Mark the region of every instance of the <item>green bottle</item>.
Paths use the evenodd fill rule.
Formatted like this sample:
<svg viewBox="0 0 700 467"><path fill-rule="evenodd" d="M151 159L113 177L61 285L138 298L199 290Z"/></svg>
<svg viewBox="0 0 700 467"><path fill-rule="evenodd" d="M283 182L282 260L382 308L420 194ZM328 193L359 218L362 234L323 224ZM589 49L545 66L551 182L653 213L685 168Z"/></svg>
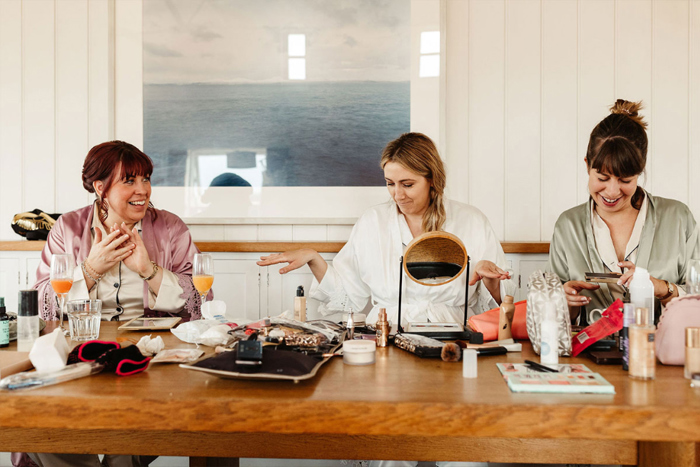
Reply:
<svg viewBox="0 0 700 467"><path fill-rule="evenodd" d="M0 297L0 348L9 346L9 318L6 313L6 309L3 297Z"/></svg>

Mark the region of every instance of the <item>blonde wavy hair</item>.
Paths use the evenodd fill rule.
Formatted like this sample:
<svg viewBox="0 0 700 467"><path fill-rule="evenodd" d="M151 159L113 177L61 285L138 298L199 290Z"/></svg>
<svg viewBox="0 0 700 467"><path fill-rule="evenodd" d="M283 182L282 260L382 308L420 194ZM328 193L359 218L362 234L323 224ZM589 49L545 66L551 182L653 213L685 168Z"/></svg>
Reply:
<svg viewBox="0 0 700 467"><path fill-rule="evenodd" d="M424 232L438 231L442 229L446 220L446 216L443 198L446 181L446 176L443 162L433 141L424 134L413 132L403 134L398 138L389 143L383 150L380 165L383 170L388 162L395 162L410 171L426 178L430 182L429 206L423 216L422 228Z"/></svg>

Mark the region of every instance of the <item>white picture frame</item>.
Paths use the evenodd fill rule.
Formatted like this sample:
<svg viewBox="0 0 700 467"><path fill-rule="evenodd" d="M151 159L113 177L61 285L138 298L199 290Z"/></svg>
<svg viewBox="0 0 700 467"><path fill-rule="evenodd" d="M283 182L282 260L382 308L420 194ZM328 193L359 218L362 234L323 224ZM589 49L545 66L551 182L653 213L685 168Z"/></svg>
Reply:
<svg viewBox="0 0 700 467"><path fill-rule="evenodd" d="M272 223L343 224L352 223L369 207L389 200L386 187L264 187L259 204L251 206L249 189L238 187L216 187L214 207L201 214L200 192L195 187L155 187L153 189L152 200L157 207L171 211L188 222L202 224L268 224ZM143 149L143 4L143 0L116 0L114 11L114 139L125 140ZM444 85L444 33L440 33L441 46L437 60L440 64L439 76L421 77L421 33L433 31L444 31L444 0L411 0L411 29L410 130L428 134L441 149L443 142L442 134L444 107L442 100ZM434 36L431 36L432 46L430 51L434 52Z"/></svg>

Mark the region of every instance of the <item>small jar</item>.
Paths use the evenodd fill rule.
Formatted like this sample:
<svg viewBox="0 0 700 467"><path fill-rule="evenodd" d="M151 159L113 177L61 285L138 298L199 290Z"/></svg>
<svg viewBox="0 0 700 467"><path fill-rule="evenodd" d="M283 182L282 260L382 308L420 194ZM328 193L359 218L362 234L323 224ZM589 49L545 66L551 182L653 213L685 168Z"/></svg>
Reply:
<svg viewBox="0 0 700 467"><path fill-rule="evenodd" d="M629 328L629 343L630 347L629 356L629 376L636 379L645 380L650 380L655 378L655 366L656 362L655 351L655 326L650 323L650 316L647 308L638 307L635 311L635 324L631 324Z"/></svg>
<svg viewBox="0 0 700 467"><path fill-rule="evenodd" d="M688 327L686 330L686 337L685 360L684 374L686 379L691 379L694 372L695 373L700 373L700 328L694 327Z"/></svg>

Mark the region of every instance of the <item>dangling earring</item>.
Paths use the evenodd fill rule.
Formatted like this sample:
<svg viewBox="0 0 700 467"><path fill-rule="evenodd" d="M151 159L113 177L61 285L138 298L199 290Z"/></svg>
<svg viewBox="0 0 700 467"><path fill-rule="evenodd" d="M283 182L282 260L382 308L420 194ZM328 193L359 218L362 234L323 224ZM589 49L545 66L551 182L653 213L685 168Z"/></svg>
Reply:
<svg viewBox="0 0 700 467"><path fill-rule="evenodd" d="M155 207L151 201L149 199L148 208L155 209Z"/></svg>
<svg viewBox="0 0 700 467"><path fill-rule="evenodd" d="M107 220L108 214L108 204L106 199L102 197L98 198L99 202L99 206L100 212L99 217L101 222L103 223Z"/></svg>

